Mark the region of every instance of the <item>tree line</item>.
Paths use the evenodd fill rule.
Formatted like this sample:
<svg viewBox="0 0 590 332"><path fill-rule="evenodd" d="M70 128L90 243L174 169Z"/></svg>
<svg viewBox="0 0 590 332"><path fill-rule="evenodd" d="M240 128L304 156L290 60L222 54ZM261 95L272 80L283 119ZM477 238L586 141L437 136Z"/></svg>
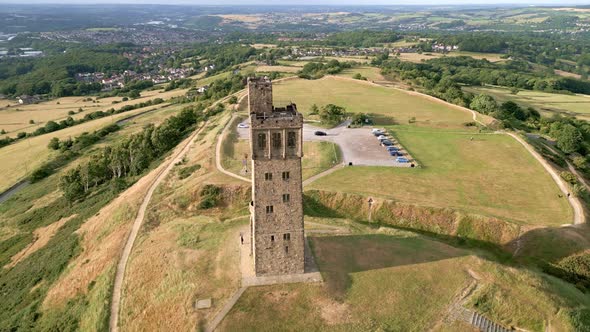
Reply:
<svg viewBox="0 0 590 332"><path fill-rule="evenodd" d="M72 202L83 198L102 184L110 181L121 182L126 178L141 174L152 162L177 145L187 132L191 130L198 121L204 118L203 109L197 109L193 107L186 107L178 115L170 117L157 127L152 124L147 126L140 132L130 136L112 146L107 146L97 153L92 155L89 161L82 163L76 167L69 170L61 177L59 186L67 200Z"/></svg>
<svg viewBox="0 0 590 332"><path fill-rule="evenodd" d="M333 59L325 63L319 62L309 62L304 65L302 69L298 73L299 78L312 79L318 79L326 75L334 75L338 73L347 68L352 68L355 63L353 62L341 62L337 60Z"/></svg>
<svg viewBox="0 0 590 332"><path fill-rule="evenodd" d="M111 183L116 186L122 186L126 185L125 179L139 175L154 161L178 144L197 123L217 114L225 109L221 102L214 108L209 107L211 100L220 99L243 88L246 80L239 74L234 76L214 81L206 92L196 97L183 97L183 102L196 102L192 105L185 107L179 114L168 118L158 126L151 124L143 128L141 132L129 136L112 146L108 146L91 156L89 161L81 164L65 173L60 179L60 188L63 192L66 199L71 202L82 199L88 195L95 189L106 183ZM61 142L55 142L50 148L62 148Z"/></svg>

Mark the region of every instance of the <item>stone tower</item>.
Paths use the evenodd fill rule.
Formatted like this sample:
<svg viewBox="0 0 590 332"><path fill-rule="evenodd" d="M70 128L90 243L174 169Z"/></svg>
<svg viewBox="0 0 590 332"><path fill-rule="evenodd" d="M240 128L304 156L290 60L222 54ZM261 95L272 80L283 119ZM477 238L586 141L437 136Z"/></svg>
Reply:
<svg viewBox="0 0 590 332"><path fill-rule="evenodd" d="M248 100L251 124L252 188L251 217L251 251L254 257L254 270L257 276L292 274L304 273L304 225L303 221L301 160L303 152L302 130L303 118L296 108L296 104L290 104L283 107L273 107L272 84L268 78L248 78Z"/></svg>

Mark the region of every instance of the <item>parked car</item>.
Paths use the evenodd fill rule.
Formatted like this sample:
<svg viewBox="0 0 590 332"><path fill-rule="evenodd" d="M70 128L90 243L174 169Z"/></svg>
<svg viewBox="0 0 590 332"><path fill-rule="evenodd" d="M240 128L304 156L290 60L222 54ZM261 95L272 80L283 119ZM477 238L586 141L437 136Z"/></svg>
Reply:
<svg viewBox="0 0 590 332"><path fill-rule="evenodd" d="M379 130L375 131L372 131L372 133L374 136L378 136L385 135L386 133L386 132Z"/></svg>
<svg viewBox="0 0 590 332"><path fill-rule="evenodd" d="M246 123L239 123L237 127L240 128L249 128L249 125Z"/></svg>
<svg viewBox="0 0 590 332"><path fill-rule="evenodd" d="M398 157L403 156L403 153L399 151L391 151L389 152L391 156Z"/></svg>
<svg viewBox="0 0 590 332"><path fill-rule="evenodd" d="M406 158L402 157L397 157L396 160L396 162L401 163L407 163L410 161Z"/></svg>
<svg viewBox="0 0 590 332"><path fill-rule="evenodd" d="M381 139L381 144L385 146L390 146L394 144L390 141L391 140L386 139L382 140Z"/></svg>
<svg viewBox="0 0 590 332"><path fill-rule="evenodd" d="M388 146L386 147L387 151L399 151L399 148L395 146Z"/></svg>
<svg viewBox="0 0 590 332"><path fill-rule="evenodd" d="M316 131L315 130L314 135L319 136L327 136L327 133L322 131Z"/></svg>
<svg viewBox="0 0 590 332"><path fill-rule="evenodd" d="M381 136L378 136L378 140L381 141L389 138L383 135L379 135Z"/></svg>

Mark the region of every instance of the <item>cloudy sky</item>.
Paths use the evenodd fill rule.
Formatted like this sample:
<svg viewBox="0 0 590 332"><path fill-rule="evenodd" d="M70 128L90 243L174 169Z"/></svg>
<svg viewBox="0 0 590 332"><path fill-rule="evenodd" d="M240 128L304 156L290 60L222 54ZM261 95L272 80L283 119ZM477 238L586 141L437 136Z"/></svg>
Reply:
<svg viewBox="0 0 590 332"><path fill-rule="evenodd" d="M410 5L414 4L425 5L465 4L472 5L482 5L501 4L524 5L534 4L547 5L590 5L590 0L499 0L415 0L289 0L279 1L247 0L243 1L237 0L0 0L0 3L17 3L21 4L32 3L57 3L80 4L121 3L134 3L139 4L143 3L158 4L180 4L203 5Z"/></svg>

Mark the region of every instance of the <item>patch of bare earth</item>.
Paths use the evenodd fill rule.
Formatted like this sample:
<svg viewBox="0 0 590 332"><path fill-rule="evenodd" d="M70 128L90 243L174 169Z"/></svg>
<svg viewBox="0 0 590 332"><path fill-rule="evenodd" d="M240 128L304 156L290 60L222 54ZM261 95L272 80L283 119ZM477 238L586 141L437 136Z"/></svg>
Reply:
<svg viewBox="0 0 590 332"><path fill-rule="evenodd" d="M4 268L11 268L26 258L33 253L42 248L48 243L58 230L62 226L68 221L75 217L77 215L72 215L62 219L47 226L36 229L33 233L33 241L26 247L12 257L10 263L4 266Z"/></svg>
<svg viewBox="0 0 590 332"><path fill-rule="evenodd" d="M351 322L352 316L350 306L349 304L342 302L338 302L331 299L322 297L317 299L317 305L320 309L320 315L327 325L337 325Z"/></svg>

